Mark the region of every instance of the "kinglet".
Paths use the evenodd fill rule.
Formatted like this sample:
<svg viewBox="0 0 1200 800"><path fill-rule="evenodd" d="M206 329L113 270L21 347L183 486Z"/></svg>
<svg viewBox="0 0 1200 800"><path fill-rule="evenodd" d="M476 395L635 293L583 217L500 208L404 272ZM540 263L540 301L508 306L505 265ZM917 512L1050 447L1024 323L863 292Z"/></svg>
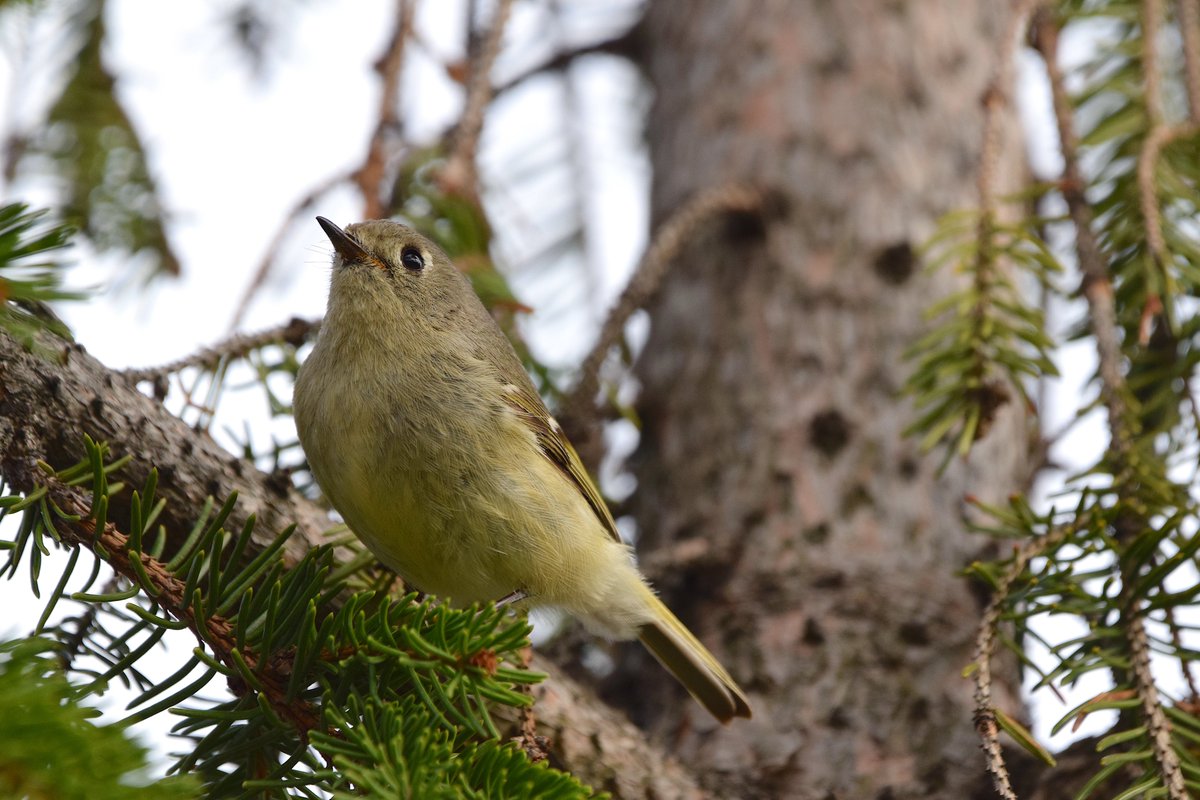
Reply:
<svg viewBox="0 0 1200 800"><path fill-rule="evenodd" d="M379 219L351 225L345 230L317 216L335 251L327 312L315 347L301 368L294 389L295 418L301 442L317 482L350 527L375 555L412 586L459 604L516 599L521 605L559 607L580 619L594 632L617 639L637 638L722 723L751 713L746 697L719 662L655 596L619 539L613 518L570 443L541 400L515 352L460 271L436 245L402 224Z"/></svg>

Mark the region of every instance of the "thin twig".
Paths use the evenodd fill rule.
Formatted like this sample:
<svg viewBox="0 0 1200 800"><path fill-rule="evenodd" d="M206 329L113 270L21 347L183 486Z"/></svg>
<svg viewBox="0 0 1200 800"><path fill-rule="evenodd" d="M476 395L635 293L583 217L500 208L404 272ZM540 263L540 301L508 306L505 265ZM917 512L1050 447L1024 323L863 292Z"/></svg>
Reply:
<svg viewBox="0 0 1200 800"><path fill-rule="evenodd" d="M676 257L692 236L716 214L749 213L760 211L765 201L764 193L757 188L733 184L702 191L673 213L660 228L642 257L625 289L604 322L596 342L580 367L578 381L565 400L563 416L577 422L591 417L590 409L599 386L599 371L611 348L618 342L631 315L646 304L658 289Z"/></svg>
<svg viewBox="0 0 1200 800"><path fill-rule="evenodd" d="M604 273L604 265L598 262L596 250L591 246L592 228L587 221L596 215L590 213L592 200L599 194L595 189L593 165L587 149L587 141L584 134L585 115L574 73L568 68L563 68L560 79L563 96L564 113L562 119L568 152L567 159L573 173L574 185L570 194L574 201L573 208L578 224L583 262L582 270L587 298L599 297L600 281ZM563 4L558 0L551 3L555 34L560 39L563 35ZM601 310L594 306L590 310L595 312Z"/></svg>
<svg viewBox="0 0 1200 800"><path fill-rule="evenodd" d="M476 153L487 106L492 97L491 70L500 50L504 33L514 0L498 0L491 26L477 54L471 59L464 110L449 138L447 161L439 174L439 180L447 193L474 198L478 197Z"/></svg>
<svg viewBox="0 0 1200 800"><path fill-rule="evenodd" d="M140 586L143 573L153 585L155 602L172 616L186 624L200 640L208 645L219 660L237 673L239 666L232 652L237 648L234 626L224 616L212 615L202 619L196 616L192 605L185 593L186 585L160 561L144 553L131 551L128 537L109 521L99 530L91 517L92 509L83 491L39 472L35 478L31 472L29 480L47 488L49 497L63 511L78 518L64 520L58 530L67 541L107 554L105 560L116 573ZM254 672L262 687L262 695L277 715L293 724L302 739L321 726L320 714L311 704L302 700L289 701L287 697L288 675L274 671L269 663L259 670L258 654L243 650L239 653ZM140 569L131 565L134 558L140 560Z"/></svg>
<svg viewBox="0 0 1200 800"><path fill-rule="evenodd" d="M401 126L398 97L406 43L412 35L416 1L397 0L394 30L383 53L375 64L375 71L383 78L376 122L363 164L351 173L335 175L309 190L290 210L265 251L252 280L240 299L231 321L229 331L236 330L242 322L251 302L267 281L290 226L298 217L311 209L325 194L348 180L354 183L363 198L363 217L368 220L385 216L384 197L391 137L397 134Z"/></svg>
<svg viewBox="0 0 1200 800"><path fill-rule="evenodd" d="M210 347L204 348L191 355L158 367L123 370L122 374L132 382L153 381L157 387L161 386L167 377L192 366L204 370L214 370L225 360L243 358L253 351L272 344L283 343L298 347L311 338L319 329L322 320L307 320L293 317L288 323L253 334L238 334Z"/></svg>
<svg viewBox="0 0 1200 800"><path fill-rule="evenodd" d="M363 165L354 172L353 179L363 198L365 219L376 219L387 215L384 200L391 140L401 129L401 119L399 113L399 92L406 44L412 35L416 1L397 0L393 32L382 55L375 64L375 71L383 78L376 123Z"/></svg>
<svg viewBox="0 0 1200 800"><path fill-rule="evenodd" d="M1134 432L1128 418L1112 284L1092 226L1093 212L1084 195L1085 184L1078 162L1078 145L1073 125L1073 116L1057 60L1058 27L1050 12L1041 10L1035 20L1035 44L1045 61L1064 161L1062 190L1075 230L1077 255L1083 276L1082 290L1088 304L1090 330L1096 341L1102 398L1107 410L1111 438L1109 452L1114 464L1114 483L1119 495L1124 494L1130 477L1126 475ZM1138 605L1127 597L1121 617L1131 656L1131 669L1151 737L1153 751L1170 798L1180 800L1186 797L1182 773L1171 742L1170 724L1164 714L1149 666L1149 646ZM1154 38L1161 20L1160 0L1143 0L1143 67L1146 92L1155 94L1146 98L1147 112L1152 126L1163 124ZM1122 593L1132 592L1135 583L1130 575L1122 575ZM1157 216L1157 200L1152 215Z"/></svg>
<svg viewBox="0 0 1200 800"><path fill-rule="evenodd" d="M1013 585L1024 573L1030 561L1063 543L1072 535L1090 524L1089 518L1084 516L1074 519L1071 524L1054 528L1037 538L1029 540L1016 549L1011 567L1000 580L982 617L977 630L973 672L975 709L974 721L987 762L987 768L993 779L994 788L1003 800L1017 800L1003 755L991 693L991 658L994 650L1004 605Z"/></svg>
<svg viewBox="0 0 1200 800"><path fill-rule="evenodd" d="M520 86L531 78L550 72L563 72L579 59L591 55L610 55L634 60L636 53L636 37L629 31L615 37L559 51L546 59L493 87L493 99Z"/></svg>
<svg viewBox="0 0 1200 800"><path fill-rule="evenodd" d="M999 161L1003 117L1000 112L1006 107L1012 80L1012 65L1017 39L1027 28L1036 0L1019 0L1014 5L1007 35L1002 42L996 73L983 94L984 115L977 188L980 211L975 279L981 297L985 296L990 275L992 248L987 245L993 231L996 200L996 172ZM975 702L975 724L995 791L1004 800L1017 800L999 741L999 728L991 698L991 659L1003 603L1014 581L1023 573L1030 558L1050 546L1054 535L1048 535L1028 543L1018 551L1009 572L997 588L981 621L976 641Z"/></svg>
<svg viewBox="0 0 1200 800"><path fill-rule="evenodd" d="M1163 22L1163 13L1162 0L1142 0L1141 5L1142 63L1144 98L1147 116L1151 127L1161 125L1164 120L1163 101L1161 93L1162 78L1158 57L1157 38Z"/></svg>
<svg viewBox="0 0 1200 800"><path fill-rule="evenodd" d="M1140 602L1131 596L1136 585L1132 575L1123 575L1121 597L1125 637L1130 650L1130 670L1142 709L1154 754L1170 800L1187 800L1188 796L1178 756L1174 749L1170 723L1165 714L1150 667L1150 645L1144 626Z"/></svg>
<svg viewBox="0 0 1200 800"><path fill-rule="evenodd" d="M1189 99L1193 118L1187 122L1169 126L1165 118L1162 94L1162 78L1158 54L1158 33L1163 23L1162 0L1144 0L1142 6L1142 41L1143 87L1149 131L1144 140L1137 160L1137 181L1140 210L1143 216L1146 242L1156 267L1163 273L1164 285L1170 286L1169 268L1174 263L1163 232L1163 219L1159 205L1156 173L1162 149L1174 140L1194 135L1200 127L1196 122L1200 117L1195 104ZM1154 313L1162 313L1162 299L1153 293L1147 300L1147 309L1159 309ZM1149 325L1143 325L1139 342L1144 345L1149 341ZM1185 19L1180 18L1180 27L1184 28L1185 44L1187 35ZM1188 63L1185 55L1185 72L1198 67ZM1190 82L1194 77L1187 73L1186 80ZM1191 31L1193 40L1200 33ZM1193 87L1188 85L1189 97ZM1193 41L1190 46L1196 47L1197 43Z"/></svg>
<svg viewBox="0 0 1200 800"><path fill-rule="evenodd" d="M1086 183L1078 163L1078 142L1073 123L1073 115L1061 70L1057 64L1059 28L1052 12L1043 6L1035 12L1032 24L1034 42L1044 61L1051 88L1053 107L1064 162L1061 191L1075 230L1075 246L1082 279L1081 290L1088 303L1090 329L1096 341L1101 398L1106 408L1112 439L1111 448L1123 464L1132 445L1132 438L1124 393L1123 359L1118 338L1113 289L1106 262L1092 227L1093 213L1084 193Z"/></svg>
<svg viewBox="0 0 1200 800"><path fill-rule="evenodd" d="M329 178L309 190L292 208L284 217L284 221L277 230L261 259L251 282L242 295L229 326L229 331L234 331L240 326L251 303L259 291L265 286L284 242L287 233L296 219L307 212L326 194L353 176L346 174L340 174Z"/></svg>
<svg viewBox="0 0 1200 800"><path fill-rule="evenodd" d="M1172 258L1166 243L1157 196L1157 183L1155 175L1162 149L1175 140L1192 136L1200 129L1200 125L1191 122L1170 126L1160 121L1153 124L1139 152L1137 167L1137 182L1139 194L1139 207L1143 217L1147 244L1157 267L1165 272L1172 263ZM1148 305L1161 304L1161 300L1155 296L1148 299ZM1143 344L1149 338L1143 335ZM1146 91L1150 91L1148 81Z"/></svg>
<svg viewBox="0 0 1200 800"><path fill-rule="evenodd" d="M1176 651L1182 653L1184 649L1181 630L1175 616L1175 607L1167 606L1164 610L1165 621L1172 640L1172 644ZM1189 700L1200 700L1200 690L1197 686L1192 670L1192 659L1180 659L1180 669L1184 680L1189 692Z"/></svg>
<svg viewBox="0 0 1200 800"><path fill-rule="evenodd" d="M1178 0L1178 8L1177 17L1182 39L1184 58L1184 77L1189 106L1189 120L1195 124L1200 124L1200 0Z"/></svg>
<svg viewBox="0 0 1200 800"><path fill-rule="evenodd" d="M979 214L976 230L975 258L972 271L975 303L970 316L975 331L974 342L985 342L997 266L997 254L993 242L996 235L996 177L1002 146L1004 118L1002 112L1009 106L1009 92L1012 85L1012 66L1017 39L1027 30L1029 17L1038 0L1017 0L1014 5L995 74L983 93L983 129L977 183ZM991 423L998 408L1008 396L1001 387L992 384L988 379L990 357L979 343L972 348L974 355L966 377L975 388L971 393L981 413L975 436L982 437Z"/></svg>
<svg viewBox="0 0 1200 800"><path fill-rule="evenodd" d="M535 710L535 704L531 703L521 708L518 714L518 734L513 741L524 750L531 761L538 762L546 761L549 756L549 743L547 739L537 733L537 722ZM520 649L521 667L529 670L531 662L533 650L531 646ZM533 684L523 684L519 690L532 698Z"/></svg>
<svg viewBox="0 0 1200 800"><path fill-rule="evenodd" d="M1045 0L1016 0L995 73L983 96L984 118L979 170L977 177L977 189L981 211L988 215L994 213L996 202L996 173L999 163L1003 118L1000 113L1008 104L1010 91L1013 84L1012 70L1016 43L1028 28L1030 16L1036 6Z"/></svg>
<svg viewBox="0 0 1200 800"><path fill-rule="evenodd" d="M1159 270L1165 270L1170 259L1164 237L1159 209L1155 176L1159 154L1169 132L1164 120L1163 104L1161 92L1161 73L1158 61L1157 37L1162 25L1163 10L1161 0L1142 0L1142 60L1144 100L1149 129L1140 151L1137 166L1137 180L1140 208L1143 218L1147 245ZM1161 304L1156 295L1148 301Z"/></svg>

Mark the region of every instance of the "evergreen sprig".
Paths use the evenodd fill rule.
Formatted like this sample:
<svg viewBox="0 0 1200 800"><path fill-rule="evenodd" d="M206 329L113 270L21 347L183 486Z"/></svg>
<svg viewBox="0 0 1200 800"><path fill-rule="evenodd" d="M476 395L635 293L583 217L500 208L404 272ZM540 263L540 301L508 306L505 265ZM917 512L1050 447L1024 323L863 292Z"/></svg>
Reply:
<svg viewBox="0 0 1200 800"><path fill-rule="evenodd" d="M1167 103L1160 112L1151 109L1162 101L1149 96L1151 91L1179 90L1179 69L1165 75L1174 86L1146 86L1146 39L1141 31L1139 3L1111 2L1096 4L1064 3L1064 14L1081 14L1086 7L1092 24L1101 19L1111 24L1111 36L1099 39L1094 56L1074 72L1080 86L1072 99L1079 125L1081 153L1095 164L1090 180L1097 238L1108 259L1124 353L1129 363L1128 384L1142 428L1149 434L1166 434L1174 448L1196 434L1180 428L1182 407L1191 402L1179 386L1194 373L1200 358L1194 345L1198 323L1189 298L1200 292L1200 230L1195 226L1200 194L1200 125L1186 122L1186 104Z"/></svg>
<svg viewBox="0 0 1200 800"><path fill-rule="evenodd" d="M0 727L0 796L11 798L55 798L59 800L180 800L200 797L200 784L191 776L175 776L150 780L146 749L128 737L121 725L94 723L99 712L79 702L85 694L71 684L39 640L17 640L0 646L0 711L5 721Z"/></svg>
<svg viewBox="0 0 1200 800"><path fill-rule="evenodd" d="M997 642L1011 650L1038 677L1035 690L1074 686L1084 675L1104 674L1111 686L1062 715L1055 732L1100 710L1117 710L1117 723L1098 743L1099 767L1077 796L1167 797L1178 800L1200 790L1200 699L1191 667L1197 656L1194 627L1182 622L1198 607L1198 555L1200 412L1189 385L1200 362L1195 345L1200 329L1200 228L1195 221L1200 193L1200 109L1188 104L1184 72L1200 75L1200 66L1158 52L1168 26L1179 25L1162 0L1066 0L1037 7L1028 38L1045 61L1064 165L1061 180L1026 193L1066 205L1072 252L1059 253L1043 238L1047 220L1032 216L1001 228L986 211L947 218L931 245L936 257L955 264L968 277L965 287L933 310L953 313L913 349L919 359L910 387L923 414L911 429L929 446L942 442L968 453L988 412L979 388L1000 385L1021 393L1022 382L1046 380L1058 346L1044 337L1045 320L1030 308L1029 289L1039 281L1049 289L1057 258L1075 262L1086 313L1074 337L1095 345L1097 398L1079 402L1076 419L1097 408L1103 411L1110 441L1093 464L1066 478L1061 492L1040 510L1018 495L1002 506L978 504L977 531L1015 542L1010 558L970 565L969 573L991 586L994 594L980 626L972 674L976 680L977 720L998 794L1008 800L1016 797L997 742L1000 730L1041 759L1043 754L1031 735L990 701L990 659ZM1093 59L1065 74L1058 58L1058 39L1070 25L1092 31ZM1070 617L1086 626L1081 635L1054 640L1042 622L1052 617ZM1169 693L1162 687L1163 668L1171 663L1182 674L1185 691ZM1036 663L1028 653L1033 642L1049 651L1049 663ZM1158 656L1158 675L1150 673L1150 654Z"/></svg>
<svg viewBox="0 0 1200 800"><path fill-rule="evenodd" d="M171 771L201 777L208 797L316 797L386 786L392 791L408 778L447 787L468 787L480 797L588 796L592 793L571 777L532 763L521 749L502 745L494 709L528 707L531 698L521 689L543 677L519 667L529 628L493 608L452 609L411 595L396 600L382 591L354 591L362 579L335 563L333 546L315 547L297 564L284 564L281 550L289 529L258 553L250 552L253 517L236 532L225 528L237 499L209 503L181 545L167 553L155 472L130 497L129 519L118 525L107 516L110 499L128 488L114 479L125 463L108 459L105 446L86 440L87 459L63 471L43 466L41 486L25 495L0 496L0 514L22 514L2 571L12 578L24 567L36 588L43 560L59 549L69 553L64 574L45 598L46 610L31 640L57 654L61 670L79 676L82 695L100 694L112 679L139 688L124 723L135 724L166 712L182 717L173 732L190 743ZM143 658L157 643L186 629L195 639L191 653L166 680L152 680L143 673ZM87 549L93 553L92 568L81 590L68 594L67 588ZM82 614L48 625L53 608L70 602L83 607ZM199 696L216 679L223 680L233 697L222 700ZM97 588L102 562L116 574L108 586ZM91 667L81 653L99 657L101 668Z"/></svg>
<svg viewBox="0 0 1200 800"><path fill-rule="evenodd" d="M23 342L27 348L32 346L36 331L46 329L63 338L71 338L68 329L45 305L53 301L82 299L85 294L62 289L61 266L55 257L70 244L72 230L69 226L49 222L46 210L33 210L22 202L0 206L0 327Z"/></svg>
<svg viewBox="0 0 1200 800"><path fill-rule="evenodd" d="M1142 629L1147 649L1187 664L1200 654L1177 639L1173 614L1200 601L1200 588L1191 580L1184 589L1167 589L1170 577L1185 577L1193 570L1200 541L1192 525L1198 510L1190 499L1170 513L1159 513L1132 538L1125 534L1131 520L1142 520L1142 510L1119 501L1115 491L1083 489L1073 508L1036 513L1021 497L1013 497L1007 506L976 505L985 514L977 529L990 535L1026 542L1007 562L973 564L968 571L997 590L996 617L984 620L985 627L1004 623L1012 633L995 632L997 639L1039 677L1032 691L1074 686L1083 677L1098 671L1112 676L1112 687L1066 711L1052 728L1052 734L1079 723L1088 715L1105 710L1119 710L1121 722L1097 744L1102 768L1078 797L1082 800L1113 776L1112 763L1140 770L1135 786L1147 782L1162 789L1163 779L1150 748L1151 731L1139 711L1145 704L1144 690L1135 679L1136 649L1131 642L1131 627ZM1185 773L1200 779L1200 759L1194 746L1200 723L1192 697L1166 696L1158 686L1154 687L1171 727L1166 733ZM1044 638L1037 623L1064 616L1085 622L1085 633L1055 642ZM1031 641L1046 647L1053 661L1048 669L1040 667L1025 654ZM1025 558L1024 548L1050 541L1049 547L1038 547L1036 559ZM1200 788L1200 781L1188 782L1192 789ZM1028 737L1030 751L1040 756Z"/></svg>
<svg viewBox="0 0 1200 800"><path fill-rule="evenodd" d="M954 455L966 456L974 442L986 435L997 413L1015 394L1031 405L1027 389L1029 381L1058 374L1050 356L1055 344L1047 333L1043 310L1029 300L1029 286L1047 286L1062 267L1038 233L1039 219L1002 224L991 211L963 211L946 215L925 248L929 270L950 267L967 279L962 287L929 307L925 316L938 322L933 329L909 348L907 355L916 362L906 387L919 413L905 435L920 435L922 448L928 450L940 444L947 448L945 464Z"/></svg>
<svg viewBox="0 0 1200 800"><path fill-rule="evenodd" d="M590 792L568 776L542 764L530 769L526 755L512 744L502 744L495 740L473 741L458 749L447 730L422 725L411 697L398 704L384 704L375 699L354 694L347 699L347 713L332 712L328 727L343 733L339 738L315 733L314 739L322 751L332 753L335 766L359 791L355 793L338 791L334 797L343 798L362 796L386 798L401 796L450 800L488 800L501 797L564 800L591 797ZM449 765L450 769L430 769L430 764Z"/></svg>

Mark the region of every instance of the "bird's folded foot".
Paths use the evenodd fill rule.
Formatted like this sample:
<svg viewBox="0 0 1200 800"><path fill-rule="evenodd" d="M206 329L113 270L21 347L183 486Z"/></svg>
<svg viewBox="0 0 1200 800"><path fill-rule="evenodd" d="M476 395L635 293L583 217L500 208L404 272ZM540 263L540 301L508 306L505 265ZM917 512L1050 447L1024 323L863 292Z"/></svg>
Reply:
<svg viewBox="0 0 1200 800"><path fill-rule="evenodd" d="M523 589L518 589L501 598L495 602L495 608L501 609L521 601L530 597Z"/></svg>

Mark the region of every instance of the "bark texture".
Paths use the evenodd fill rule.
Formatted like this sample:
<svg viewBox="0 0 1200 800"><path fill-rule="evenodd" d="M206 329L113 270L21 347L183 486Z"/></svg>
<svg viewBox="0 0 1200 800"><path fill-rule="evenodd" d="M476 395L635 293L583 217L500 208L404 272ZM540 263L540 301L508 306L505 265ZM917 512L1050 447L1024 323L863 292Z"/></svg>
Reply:
<svg viewBox="0 0 1200 800"><path fill-rule="evenodd" d="M633 505L646 565L670 605L718 654L749 692L756 717L721 729L643 656L631 651L616 681L639 687L628 708L686 763L701 768L714 795L747 798L961 798L991 796L972 724L971 685L959 674L970 659L981 600L957 574L987 543L963 527L965 492L1001 502L1026 472L1027 446L1022 410L1009 405L969 462L954 462L943 477L902 431L914 416L898 393L908 369L901 352L923 330L922 311L951 278L923 276L913 254L943 212L972 205L982 126L982 99L1006 31L1008 5L989 0L908 2L787 0L694 4L651 2L644 23L646 69L657 93L647 126L654 172L653 207L658 219L699 189L734 181L760 183L780 199L759 225L718 226L703 232L677 264L650 310L652 331L641 361L643 439L634 467L640 484ZM999 175L1020 176L1020 142L1010 119Z"/></svg>
<svg viewBox="0 0 1200 800"><path fill-rule="evenodd" d="M241 496L228 526L239 530L251 513L257 516L256 545L263 546L291 523L299 527L285 551L295 561L332 526L327 512L295 492L287 475L269 475L221 448L207 433L194 430L119 374L110 370L86 352L84 346L44 337L48 357L26 352L19 343L0 330L0 473L17 491L32 489L20 476L35 476L34 462L41 459L59 470L84 458L83 435L109 444L112 457L133 456L124 478L140 488L152 466L159 470L159 494L169 500L161 519L169 535L182 542L207 496L223 502L232 490ZM110 519L128 520L128 491L114 500Z"/></svg>

